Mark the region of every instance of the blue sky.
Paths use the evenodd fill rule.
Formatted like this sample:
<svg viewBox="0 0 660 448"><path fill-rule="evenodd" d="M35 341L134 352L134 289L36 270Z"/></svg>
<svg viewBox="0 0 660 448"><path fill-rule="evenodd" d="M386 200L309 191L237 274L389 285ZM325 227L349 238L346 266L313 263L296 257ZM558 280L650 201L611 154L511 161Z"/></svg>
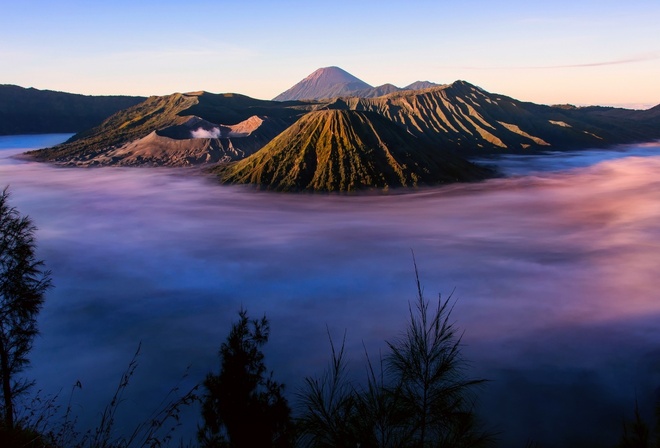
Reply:
<svg viewBox="0 0 660 448"><path fill-rule="evenodd" d="M660 4L657 0L625 1L476 1L340 1L326 2L298 1L123 1L29 1L5 2L0 10L0 83L89 94L161 95L181 91L239 92L258 98L270 99L320 67L337 65L374 86L388 82L402 86L421 79L446 84L461 78L491 91L538 103L652 105L660 103Z"/></svg>

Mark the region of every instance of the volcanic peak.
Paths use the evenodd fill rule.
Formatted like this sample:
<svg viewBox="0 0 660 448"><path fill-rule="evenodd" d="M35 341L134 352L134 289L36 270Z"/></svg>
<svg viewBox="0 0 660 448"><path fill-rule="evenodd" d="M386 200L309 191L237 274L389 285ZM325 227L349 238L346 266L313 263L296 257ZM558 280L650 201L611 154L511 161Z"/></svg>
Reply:
<svg viewBox="0 0 660 448"><path fill-rule="evenodd" d="M370 85L338 67L332 66L330 67L320 68L289 89L274 98L275 101L279 101L302 100L302 99L313 100L343 96L348 96L357 91L371 89Z"/></svg>
<svg viewBox="0 0 660 448"><path fill-rule="evenodd" d="M386 189L393 187L426 185L446 182L482 179L492 173L478 167L453 154L431 147L379 114L372 112L330 109L311 112L305 115L252 156L230 165L219 167L216 172L224 183L252 183L264 189L280 191L331 191L348 192L367 188Z"/></svg>

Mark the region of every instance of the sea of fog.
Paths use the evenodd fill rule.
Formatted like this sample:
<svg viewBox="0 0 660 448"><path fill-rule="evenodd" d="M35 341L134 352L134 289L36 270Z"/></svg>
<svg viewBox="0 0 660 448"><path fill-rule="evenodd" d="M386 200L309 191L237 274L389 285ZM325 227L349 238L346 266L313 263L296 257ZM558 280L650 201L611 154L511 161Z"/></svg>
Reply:
<svg viewBox="0 0 660 448"><path fill-rule="evenodd" d="M187 387L219 367L217 352L241 306L254 318L266 314L271 323L271 339L265 348L267 365L286 386L292 405L305 376L320 374L329 360L328 330L338 344L345 332L352 378L364 378L364 345L374 359L386 351L385 341L395 339L405 327L409 302L416 297L412 250L427 299L454 294L454 320L463 333L463 353L471 376L490 380L479 393L479 411L488 429L498 432L502 447L523 446L529 438L548 446L612 446L620 439L622 418L631 417L636 401L649 416L660 384L660 143L611 149L491 159L508 177L483 182L425 189L399 194L350 196L275 194L216 184L213 179L176 169L100 168L62 168L11 158L24 150L52 145L67 138L63 135L0 137L0 185L10 185L13 205L37 224L38 255L52 271L53 284L40 317L41 334L34 346L29 374L45 394L61 392L66 398L76 380L84 386L71 399L83 425L94 425L140 342L139 366L123 402L123 425L145 418L190 365ZM197 408L186 416L189 436L198 420Z"/></svg>

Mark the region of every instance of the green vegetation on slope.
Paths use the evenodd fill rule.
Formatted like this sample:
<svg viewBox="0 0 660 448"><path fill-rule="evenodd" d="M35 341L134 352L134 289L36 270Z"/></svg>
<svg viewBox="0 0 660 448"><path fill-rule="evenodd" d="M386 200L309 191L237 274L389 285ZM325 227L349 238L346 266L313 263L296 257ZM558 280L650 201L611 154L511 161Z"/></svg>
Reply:
<svg viewBox="0 0 660 448"><path fill-rule="evenodd" d="M61 162L69 162L73 160L85 160L96 156L108 150L137 139L142 138L157 129L182 123L185 119L178 115L182 111L190 107L198 101L196 96L177 93L172 95L161 97L151 97L139 104L128 109L118 112L106 120L98 127L79 133L63 144L54 147L26 153L40 160L45 160Z"/></svg>
<svg viewBox="0 0 660 448"><path fill-rule="evenodd" d="M253 99L247 96L231 94L211 94L204 91L185 94L177 93L163 97L153 96L141 103L113 115L96 127L77 134L63 144L50 148L28 152L28 155L38 160L72 164L85 164L91 160L114 150L125 144L141 139L155 131L184 124L189 118L196 116L211 123L236 124L255 115L265 115L276 118L288 124L292 123L301 112L297 107L299 103L280 103Z"/></svg>
<svg viewBox="0 0 660 448"><path fill-rule="evenodd" d="M454 155L435 150L383 117L375 113L335 110L324 110L308 113L255 154L232 165L218 167L215 171L223 182L257 184L263 188L279 191L352 191L368 188L386 189L391 187L412 186L481 179L490 173Z"/></svg>
<svg viewBox="0 0 660 448"><path fill-rule="evenodd" d="M145 97L117 96L90 96L30 88L25 88L13 85L0 85L0 135L32 134L43 133L67 133L78 132L99 125L102 121L118 111L132 106L140 102L144 101Z"/></svg>

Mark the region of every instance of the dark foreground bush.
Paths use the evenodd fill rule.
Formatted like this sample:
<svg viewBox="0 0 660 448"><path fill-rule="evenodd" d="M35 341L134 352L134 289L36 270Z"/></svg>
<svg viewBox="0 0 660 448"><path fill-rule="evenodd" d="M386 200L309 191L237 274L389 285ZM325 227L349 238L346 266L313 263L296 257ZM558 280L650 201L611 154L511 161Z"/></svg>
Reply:
<svg viewBox="0 0 660 448"><path fill-rule="evenodd" d="M290 409L287 401L283 394L284 385L273 380L273 374L267 372L261 348L267 343L270 332L269 322L265 316L260 319L249 319L247 311L241 308L238 322L234 323L226 341L222 344L219 352L221 363L220 372L208 374L203 384L205 391L202 406L204 425L200 428L198 437L201 446L210 448L225 447L290 447L293 442L293 428Z"/></svg>
<svg viewBox="0 0 660 448"><path fill-rule="evenodd" d="M380 361L380 369L375 369L367 354L367 380L364 386L353 385L347 380L343 342L341 349L336 350L331 340L332 359L329 367L319 378L306 378L305 387L299 394L301 416L298 423L303 446L314 447L358 446L363 447L443 447L452 448L489 446L492 442L491 437L479 428L474 412L475 390L485 380L468 378L465 371L466 364L460 353L461 339L451 321L451 296L445 300L438 299L437 307L430 313L428 301L424 299L416 266L417 301L409 306L409 320L405 331L399 338L387 343L390 352Z"/></svg>

